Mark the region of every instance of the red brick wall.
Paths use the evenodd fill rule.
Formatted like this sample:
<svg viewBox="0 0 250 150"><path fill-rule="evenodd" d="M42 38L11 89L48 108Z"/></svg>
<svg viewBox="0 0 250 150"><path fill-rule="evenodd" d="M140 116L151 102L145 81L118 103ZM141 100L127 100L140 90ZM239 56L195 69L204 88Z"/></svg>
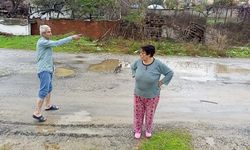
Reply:
<svg viewBox="0 0 250 150"><path fill-rule="evenodd" d="M83 34L84 36L89 37L93 39L98 39L103 36L106 32L109 32L117 26L119 21L89 21L75 20L63 19L60 19L56 20L36 20L36 23L33 23L31 26L31 34L34 35L39 35L39 26L43 24L46 24L50 26L52 31L52 34L54 35L67 34L65 33L73 32L77 34Z"/></svg>

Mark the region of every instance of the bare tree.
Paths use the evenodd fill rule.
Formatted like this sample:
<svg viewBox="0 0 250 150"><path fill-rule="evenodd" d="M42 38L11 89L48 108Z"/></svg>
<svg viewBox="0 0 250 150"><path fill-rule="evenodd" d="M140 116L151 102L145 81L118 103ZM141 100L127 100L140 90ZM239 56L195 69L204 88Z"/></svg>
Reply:
<svg viewBox="0 0 250 150"><path fill-rule="evenodd" d="M28 5L24 3L26 1L24 0L8 0L4 2L3 3L4 9L5 9L7 13L6 16L9 17L24 17L28 16Z"/></svg>
<svg viewBox="0 0 250 150"><path fill-rule="evenodd" d="M49 15L53 12L58 13L57 17L59 17L59 13L60 14L64 15L65 12L67 12L71 14L71 18L86 18L90 19L97 18L100 14L100 10L105 11L102 13L106 13L111 10L114 12L115 7L116 8L118 0L33 0L33 3L40 8L37 12L43 15L44 14L49 14Z"/></svg>

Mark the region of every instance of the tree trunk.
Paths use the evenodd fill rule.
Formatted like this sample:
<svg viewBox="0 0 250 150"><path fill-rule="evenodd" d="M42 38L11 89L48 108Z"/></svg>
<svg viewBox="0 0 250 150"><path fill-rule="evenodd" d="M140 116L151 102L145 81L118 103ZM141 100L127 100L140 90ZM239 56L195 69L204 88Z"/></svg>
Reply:
<svg viewBox="0 0 250 150"><path fill-rule="evenodd" d="M228 6L226 9L226 13L224 21L224 25L225 24L227 20L228 10Z"/></svg>

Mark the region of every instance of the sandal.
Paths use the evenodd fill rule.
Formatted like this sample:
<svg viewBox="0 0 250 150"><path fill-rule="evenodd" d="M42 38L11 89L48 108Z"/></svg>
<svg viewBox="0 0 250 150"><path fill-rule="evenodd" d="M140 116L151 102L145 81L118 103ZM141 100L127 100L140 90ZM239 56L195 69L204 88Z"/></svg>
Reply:
<svg viewBox="0 0 250 150"><path fill-rule="evenodd" d="M50 107L49 108L45 108L45 111L56 110L60 109L59 108L58 106L54 105L50 105Z"/></svg>
<svg viewBox="0 0 250 150"><path fill-rule="evenodd" d="M40 122L45 122L46 120L46 118L42 115L38 117L34 115L32 117Z"/></svg>

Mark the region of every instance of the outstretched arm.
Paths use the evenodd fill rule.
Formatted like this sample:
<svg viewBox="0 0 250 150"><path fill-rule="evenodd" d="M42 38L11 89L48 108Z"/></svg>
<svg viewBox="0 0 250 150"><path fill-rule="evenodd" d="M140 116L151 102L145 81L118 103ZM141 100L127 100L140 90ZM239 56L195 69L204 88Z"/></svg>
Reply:
<svg viewBox="0 0 250 150"><path fill-rule="evenodd" d="M67 43L71 41L72 40L76 40L80 39L81 35L82 36L81 34L77 34L77 35L70 36L56 41L48 40L44 40L39 43L41 46L48 47L53 47L62 45Z"/></svg>

